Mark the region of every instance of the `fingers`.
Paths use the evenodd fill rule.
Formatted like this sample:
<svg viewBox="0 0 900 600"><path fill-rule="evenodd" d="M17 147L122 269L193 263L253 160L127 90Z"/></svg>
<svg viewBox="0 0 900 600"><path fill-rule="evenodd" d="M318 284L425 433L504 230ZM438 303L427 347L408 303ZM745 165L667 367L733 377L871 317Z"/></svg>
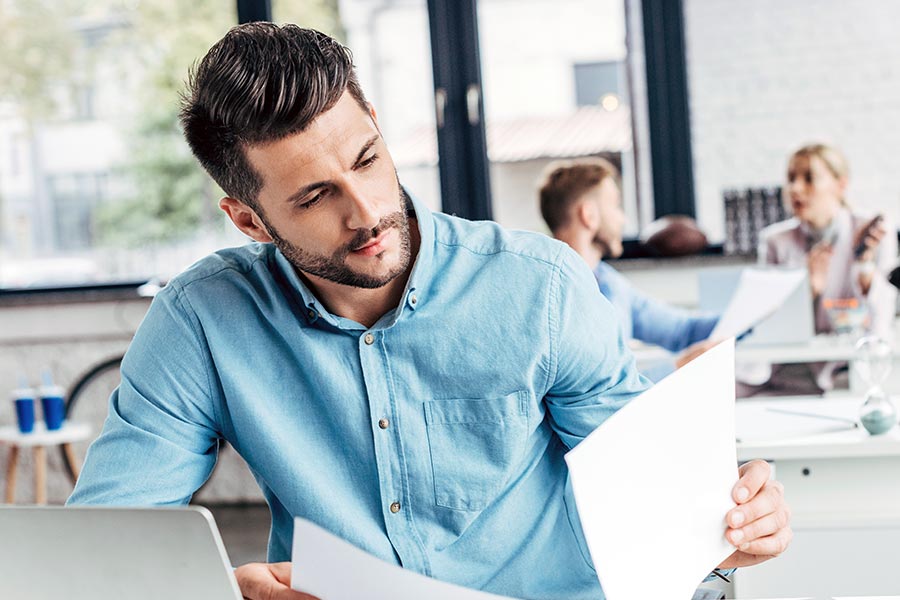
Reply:
<svg viewBox="0 0 900 600"><path fill-rule="evenodd" d="M746 502L755 496L763 487L769 479L771 472L771 468L767 462L760 460L754 460L741 466L739 470L740 478L733 488L732 496L736 503L740 505Z"/></svg>
<svg viewBox="0 0 900 600"><path fill-rule="evenodd" d="M741 550L752 553L750 548L755 541L775 534L785 528L789 528L790 518L790 511L785 507L781 508L776 503L775 510L741 527L727 530L726 536L731 543Z"/></svg>
<svg viewBox="0 0 900 600"><path fill-rule="evenodd" d="M771 535L759 538L740 546L740 552L751 555L773 557L782 554L789 546L793 538L793 530L789 527L785 527L778 530Z"/></svg>
<svg viewBox="0 0 900 600"><path fill-rule="evenodd" d="M234 572L244 600L318 600L316 597L290 589L290 562L268 564L258 563L252 563L238 567Z"/></svg>

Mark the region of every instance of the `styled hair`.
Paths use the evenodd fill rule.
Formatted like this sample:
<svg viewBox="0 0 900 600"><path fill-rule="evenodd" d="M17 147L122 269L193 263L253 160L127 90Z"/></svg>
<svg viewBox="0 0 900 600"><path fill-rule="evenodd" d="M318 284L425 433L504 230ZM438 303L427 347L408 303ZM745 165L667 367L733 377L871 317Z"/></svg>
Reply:
<svg viewBox="0 0 900 600"><path fill-rule="evenodd" d="M346 90L364 110L369 111L355 72L350 50L334 39L320 32L288 24L281 26L266 22L255 22L234 27L212 47L190 74L182 100L180 118L185 137L193 153L204 168L228 196L235 198L259 212L258 196L263 184L260 174L253 169L246 156L245 147L276 141L304 130L317 117L334 106Z"/></svg>
<svg viewBox="0 0 900 600"><path fill-rule="evenodd" d="M554 233L568 224L571 218L572 208L586 193L602 183L605 179L612 177L617 184L619 183L619 173L613 164L603 158L591 158L574 161L556 162L549 165L539 189L540 210L543 218L550 230Z"/></svg>
<svg viewBox="0 0 900 600"><path fill-rule="evenodd" d="M837 180L849 178L849 167L846 159L842 153L834 147L821 143L807 144L793 152L788 162L788 180L792 179L793 166L799 162L805 170L810 170L810 160L814 157L818 158ZM846 206L848 201L842 195L840 199L841 203ZM816 182L809 180L812 184Z"/></svg>

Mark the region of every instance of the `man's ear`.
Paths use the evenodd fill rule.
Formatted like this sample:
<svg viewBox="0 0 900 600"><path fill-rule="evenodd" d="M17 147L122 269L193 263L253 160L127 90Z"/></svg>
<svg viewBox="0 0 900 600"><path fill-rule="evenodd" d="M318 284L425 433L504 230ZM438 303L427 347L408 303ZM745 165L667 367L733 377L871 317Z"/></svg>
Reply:
<svg viewBox="0 0 900 600"><path fill-rule="evenodd" d="M593 231L599 227L600 221L600 213L598 203L587 200L582 200L577 204L575 211L575 215L580 225L585 228Z"/></svg>
<svg viewBox="0 0 900 600"><path fill-rule="evenodd" d="M255 241L267 243L273 241L264 223L254 210L239 200L229 197L224 197L219 201L219 206L228 216L240 231Z"/></svg>

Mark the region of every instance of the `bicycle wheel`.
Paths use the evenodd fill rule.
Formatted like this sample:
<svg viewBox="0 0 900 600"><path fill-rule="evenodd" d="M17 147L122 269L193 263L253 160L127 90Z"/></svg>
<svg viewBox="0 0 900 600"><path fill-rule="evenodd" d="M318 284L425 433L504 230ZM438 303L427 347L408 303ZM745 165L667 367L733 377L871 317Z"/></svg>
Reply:
<svg viewBox="0 0 900 600"><path fill-rule="evenodd" d="M106 360L92 367L74 383L67 395L65 410L65 418L91 425L93 438L83 442L61 445L60 449L63 464L71 481L75 483L89 445L100 433L108 412L108 403L111 393L121 383L120 367L123 356L118 356Z"/></svg>

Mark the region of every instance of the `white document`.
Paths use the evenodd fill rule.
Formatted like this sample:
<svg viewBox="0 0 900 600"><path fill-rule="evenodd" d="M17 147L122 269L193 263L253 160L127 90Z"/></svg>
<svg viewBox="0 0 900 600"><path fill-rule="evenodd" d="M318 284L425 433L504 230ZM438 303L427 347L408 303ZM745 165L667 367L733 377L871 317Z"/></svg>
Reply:
<svg viewBox="0 0 900 600"><path fill-rule="evenodd" d="M310 522L301 518L295 518L294 526L291 588L316 596L322 600L500 600L507 598L443 582L396 566L367 553Z"/></svg>
<svg viewBox="0 0 900 600"><path fill-rule="evenodd" d="M806 278L806 269L793 269L787 270L777 269L747 268L742 271L737 288L719 321L709 337L713 339L724 339L742 334L773 314L791 295Z"/></svg>
<svg viewBox="0 0 900 600"><path fill-rule="evenodd" d="M726 513L735 506L730 493L738 478L735 437L734 339L729 339L687 364L626 405L566 455L579 514L586 540L607 600L689 600L702 580L736 549L725 539Z"/></svg>

